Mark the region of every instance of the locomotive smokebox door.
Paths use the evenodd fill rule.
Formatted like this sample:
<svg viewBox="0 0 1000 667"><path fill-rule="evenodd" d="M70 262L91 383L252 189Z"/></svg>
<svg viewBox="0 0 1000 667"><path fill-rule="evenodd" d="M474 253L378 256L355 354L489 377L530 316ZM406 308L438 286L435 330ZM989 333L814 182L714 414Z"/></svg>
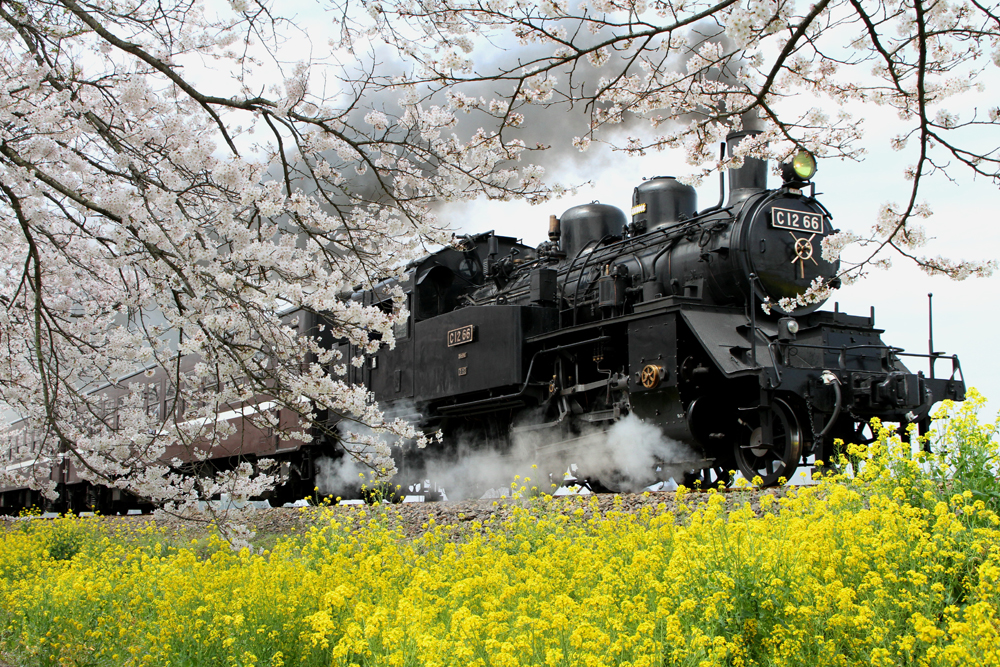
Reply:
<svg viewBox="0 0 1000 667"><path fill-rule="evenodd" d="M759 283L754 286L758 302L768 297L773 302L783 298L793 298L805 292L818 279L826 282L835 278L839 269L839 262L830 263L822 257L822 240L832 232L829 217L817 205L802 199L787 197L773 200L758 208L753 215L746 232L746 272L757 274ZM796 316L810 313L817 309L822 303L806 305L796 310Z"/></svg>

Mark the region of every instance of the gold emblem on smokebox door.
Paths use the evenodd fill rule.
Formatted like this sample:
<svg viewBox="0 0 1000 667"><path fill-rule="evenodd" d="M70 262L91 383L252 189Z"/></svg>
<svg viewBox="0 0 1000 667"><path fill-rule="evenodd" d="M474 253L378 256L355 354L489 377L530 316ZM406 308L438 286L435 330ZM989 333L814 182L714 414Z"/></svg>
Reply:
<svg viewBox="0 0 1000 667"><path fill-rule="evenodd" d="M794 241L794 249L796 256L792 259L791 263L800 262L800 278L805 279L805 260L813 261L813 264L818 266L818 262L813 257L813 248L812 241L816 234L812 234L808 238L802 237L796 237L794 233L789 232Z"/></svg>

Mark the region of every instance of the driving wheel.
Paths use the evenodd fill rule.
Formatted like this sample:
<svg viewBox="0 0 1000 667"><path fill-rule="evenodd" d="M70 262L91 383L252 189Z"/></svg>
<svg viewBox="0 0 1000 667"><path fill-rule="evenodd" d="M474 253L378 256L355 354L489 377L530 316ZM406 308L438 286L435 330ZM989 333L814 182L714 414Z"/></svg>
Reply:
<svg viewBox="0 0 1000 667"><path fill-rule="evenodd" d="M801 454L803 438L802 429L794 412L783 400L775 399L770 408L772 428L772 443L764 442L759 413L755 410L745 412L739 419L740 429L734 452L737 464L743 475L750 481L759 475L764 486L772 486L777 484L781 478L789 479L796 469Z"/></svg>

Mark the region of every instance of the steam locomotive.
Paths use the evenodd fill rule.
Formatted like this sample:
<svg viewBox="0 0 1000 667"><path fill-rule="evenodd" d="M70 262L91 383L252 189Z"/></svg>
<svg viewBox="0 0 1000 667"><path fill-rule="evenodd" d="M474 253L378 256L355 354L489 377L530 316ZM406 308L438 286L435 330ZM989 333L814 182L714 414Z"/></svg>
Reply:
<svg viewBox="0 0 1000 667"><path fill-rule="evenodd" d="M695 190L671 177L650 178L634 189L630 221L619 208L598 203L576 206L550 221L549 240L535 249L492 233L473 235L412 265L404 281L411 317L392 350L384 349L363 368L353 369L352 381L365 383L383 405L414 404L426 427L443 431L445 447L470 432L501 447L520 432L543 434L544 447L571 460L593 441L580 435L608 429L628 415L657 428L665 437L687 445L697 456L684 462L687 484L729 483L732 470L771 486L789 478L807 457L830 461L836 440L864 442L871 417L928 430L930 406L943 399L963 400L965 387L957 357L944 357L952 366L946 378L934 374L941 353L908 354L883 342L872 311L868 316L818 310L822 303L810 303L786 312L778 303L797 297L815 284L838 288L838 264L821 258L821 239L834 232L831 214L815 196L813 156L803 151L781 169L783 183L773 190L766 187L768 163L751 157L729 172L728 198L698 212ZM368 304L385 302L387 285L351 296ZM904 356L929 358L929 374L911 372L901 361ZM606 472L595 484L615 488L631 471ZM745 135L730 136L730 151Z"/></svg>
<svg viewBox="0 0 1000 667"><path fill-rule="evenodd" d="M704 486L730 482L732 470L770 486L784 481L808 458L831 460L836 440L864 442L871 417L928 430L931 405L943 399L963 400L966 391L958 358L937 353L908 354L883 342L873 316L821 310L818 301L785 311L780 300L797 298L813 285L837 288L838 263L822 259L821 241L834 231L831 214L815 196L815 161L804 151L781 168L782 184L767 189L767 162L749 157L728 173L728 194L720 184L720 202L699 212L695 190L671 177L650 178L634 189L630 220L619 208L599 203L584 204L550 219L549 240L534 248L491 232L469 235L407 267L403 280L390 280L344 296L366 305L392 309L391 289L402 287L410 316L397 327L395 347L384 347L359 367L348 366L349 381L366 386L385 409L442 435L441 442L425 449L404 446L395 451L403 486L417 487L433 470L487 449L503 456L519 438L534 443L527 455L544 464L542 475L558 486L567 463L590 461L578 474L596 488L627 488L630 481L649 482L649 470L629 469L631 442L619 439L611 449L597 447L594 435L611 432L625 420L636 420L669 442L684 444L688 455L679 460L656 460L657 474ZM279 500L309 495L316 484L323 493L348 494L327 479L328 467L345 456L325 427L309 442L280 440L280 430L264 432L248 423L213 451L209 462L224 468L244 460L277 459L285 484L275 492ZM81 482L68 460L51 469L71 509L125 510L142 501ZM105 390L111 410L134 382L142 382L148 410L168 415L173 392L168 378L143 373ZM36 491L0 488L0 511L11 511L38 501ZM300 332L321 332L322 314L294 313ZM901 362L904 357L927 358L930 373L912 372ZM344 341L326 340L348 359L361 354ZM282 427L294 427L297 415L282 408L277 416ZM239 419L242 409L220 413L220 419ZM949 373L938 377L935 366L950 362ZM743 138L744 133L729 136L729 150Z"/></svg>

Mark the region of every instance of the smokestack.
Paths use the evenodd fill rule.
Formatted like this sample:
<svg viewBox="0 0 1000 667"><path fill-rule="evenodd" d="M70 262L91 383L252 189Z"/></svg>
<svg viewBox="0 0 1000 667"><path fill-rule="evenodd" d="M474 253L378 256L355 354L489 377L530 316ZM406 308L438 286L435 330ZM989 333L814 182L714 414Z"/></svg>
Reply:
<svg viewBox="0 0 1000 667"><path fill-rule="evenodd" d="M730 206L741 202L754 193L765 190L767 186L767 176L768 162L757 158L746 157L743 162L743 166L737 169L729 169L729 198L726 205ZM760 131L748 130L730 133L727 137L727 150L730 157L734 154L734 150L738 144L746 138L758 135Z"/></svg>

